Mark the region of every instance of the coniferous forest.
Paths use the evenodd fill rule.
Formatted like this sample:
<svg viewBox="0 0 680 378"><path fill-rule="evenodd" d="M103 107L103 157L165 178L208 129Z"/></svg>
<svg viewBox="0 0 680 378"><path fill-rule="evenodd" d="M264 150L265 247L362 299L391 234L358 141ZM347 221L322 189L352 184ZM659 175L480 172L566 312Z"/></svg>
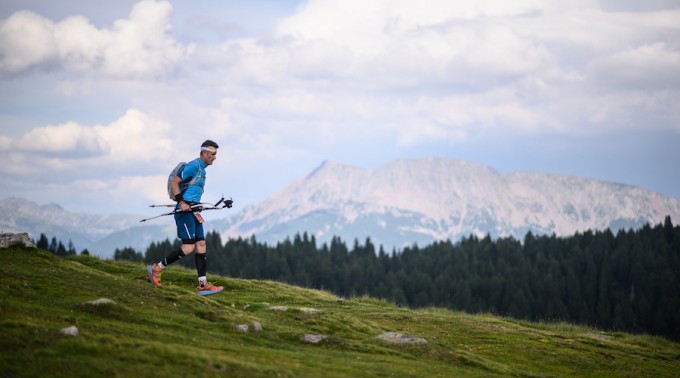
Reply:
<svg viewBox="0 0 680 378"><path fill-rule="evenodd" d="M680 227L673 225L669 216L664 223L635 230L585 232L566 237L526 235L521 242L513 238L468 237L456 242L438 242L424 247L412 246L397 252L388 253L367 239L362 243L355 240L350 249L339 237L318 247L314 237L303 234L272 246L257 242L256 238L230 240L223 244L218 233L207 234L209 273L249 279L267 279L331 291L341 296L369 295L390 300L398 304L412 307L435 306L476 313L484 312L536 321L567 321L612 330L651 333L680 341ZM180 243L165 242L150 244L145 255L145 262L157 262ZM189 256L178 263L193 268L194 258Z"/></svg>
<svg viewBox="0 0 680 378"><path fill-rule="evenodd" d="M667 216L663 224L645 226L637 230L620 230L614 235L610 230L588 231L565 237L526 234L523 240L470 236L456 242L446 241L420 247L414 245L397 252L387 252L367 239L362 242L355 240L350 248L337 236L328 244L318 245L314 237L303 234L273 245L258 242L255 237L229 240L224 244L218 233L211 232L206 236L209 274L218 274L237 278L274 280L307 287L327 290L344 297L367 295L390 300L400 305L415 307L435 306L475 313L485 312L535 321L566 321L612 330L660 335L680 341L680 226L673 225ZM144 255L129 248L115 251L114 260L157 262L180 245L178 241L166 241L149 245ZM53 238L51 243L42 235L37 247L65 256L76 253L70 242L68 250ZM189 256L176 263L189 267L194 267L194 256Z"/></svg>

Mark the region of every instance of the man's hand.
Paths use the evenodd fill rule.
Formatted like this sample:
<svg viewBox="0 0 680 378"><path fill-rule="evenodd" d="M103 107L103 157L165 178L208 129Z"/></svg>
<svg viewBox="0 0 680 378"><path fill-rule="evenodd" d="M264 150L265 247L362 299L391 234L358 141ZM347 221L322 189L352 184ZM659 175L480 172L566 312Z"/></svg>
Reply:
<svg viewBox="0 0 680 378"><path fill-rule="evenodd" d="M179 202L180 208L180 210L185 212L190 211L192 210L188 203L184 202L186 201L181 201Z"/></svg>

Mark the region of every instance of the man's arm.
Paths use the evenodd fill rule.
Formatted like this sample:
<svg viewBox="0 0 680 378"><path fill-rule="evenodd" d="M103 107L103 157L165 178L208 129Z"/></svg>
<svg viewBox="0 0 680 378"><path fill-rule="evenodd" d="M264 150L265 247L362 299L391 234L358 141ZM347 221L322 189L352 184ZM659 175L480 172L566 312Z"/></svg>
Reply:
<svg viewBox="0 0 680 378"><path fill-rule="evenodd" d="M175 176L171 182L171 187L173 195L177 196L181 191L179 185L183 179L179 176ZM187 211L191 209L189 205L183 200L182 200L178 202L182 211Z"/></svg>

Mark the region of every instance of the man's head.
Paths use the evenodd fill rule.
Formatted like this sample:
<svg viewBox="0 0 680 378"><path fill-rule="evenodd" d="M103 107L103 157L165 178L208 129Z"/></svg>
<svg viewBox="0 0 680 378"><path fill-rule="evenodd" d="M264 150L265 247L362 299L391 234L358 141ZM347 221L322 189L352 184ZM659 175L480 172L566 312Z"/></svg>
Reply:
<svg viewBox="0 0 680 378"><path fill-rule="evenodd" d="M201 147L200 156L201 160L207 165L211 165L216 158L216 154L219 147L214 141L210 140L206 140L206 141L202 143Z"/></svg>

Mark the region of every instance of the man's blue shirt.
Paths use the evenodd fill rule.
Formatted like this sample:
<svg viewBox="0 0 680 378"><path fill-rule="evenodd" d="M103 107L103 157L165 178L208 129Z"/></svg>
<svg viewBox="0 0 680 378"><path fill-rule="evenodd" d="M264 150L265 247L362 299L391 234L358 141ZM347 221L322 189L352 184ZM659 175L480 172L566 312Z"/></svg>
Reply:
<svg viewBox="0 0 680 378"><path fill-rule="evenodd" d="M198 175L200 170L201 178L197 181L195 185L192 185L187 188L183 195L184 200L188 202L201 202L201 198L204 190L205 179L206 175L206 164L199 158L198 158L187 163L180 174L183 183L188 183L194 176Z"/></svg>

